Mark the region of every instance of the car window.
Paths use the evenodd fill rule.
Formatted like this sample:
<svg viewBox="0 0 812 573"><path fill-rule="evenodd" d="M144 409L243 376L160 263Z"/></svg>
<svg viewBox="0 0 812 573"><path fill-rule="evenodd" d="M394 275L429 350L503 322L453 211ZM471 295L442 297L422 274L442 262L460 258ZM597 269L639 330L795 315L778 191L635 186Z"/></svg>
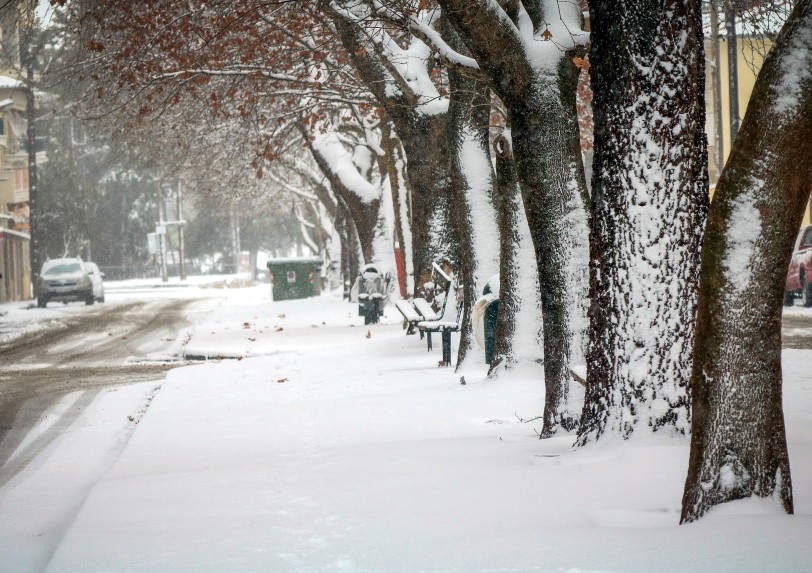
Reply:
<svg viewBox="0 0 812 573"><path fill-rule="evenodd" d="M801 246L803 248L807 248L812 247L812 228L811 228L806 231L806 232L802 241Z"/></svg>
<svg viewBox="0 0 812 573"><path fill-rule="evenodd" d="M80 263L76 262L77 263L66 263L56 264L45 268L43 273L54 274L63 274L74 273L82 270Z"/></svg>

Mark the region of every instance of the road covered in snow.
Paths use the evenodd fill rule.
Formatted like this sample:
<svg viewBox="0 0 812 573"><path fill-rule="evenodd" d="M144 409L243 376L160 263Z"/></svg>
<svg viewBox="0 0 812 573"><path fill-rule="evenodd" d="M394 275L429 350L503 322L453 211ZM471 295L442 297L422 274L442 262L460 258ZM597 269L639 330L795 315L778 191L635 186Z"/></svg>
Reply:
<svg viewBox="0 0 812 573"><path fill-rule="evenodd" d="M777 502L748 500L722 505L696 524L678 527L680 501L687 468L688 438L641 434L624 443L609 442L574 450L572 435L538 441L538 422L521 422L538 415L543 405L542 367L535 363L521 365L510 375L488 381L481 355L462 373L438 367L439 343L430 354L418 336L405 336L393 308L379 325L365 326L355 307L334 294L298 301L270 302L268 285L229 289L130 287L107 299L130 326L130 335L115 329L112 321L95 333L30 329L51 351L47 360L18 337L12 368L21 376L38 369L70 372L72 356L92 370L140 367L164 368L173 361L193 357L205 362L150 374L85 394L75 390L50 403L8 454L11 464L28 450L37 452L0 486L0 562L2 571L219 571L451 571L796 571L807 566L812 525L812 367L812 310L798 307L786 310L785 406L797 515L784 516ZM64 326L107 311L77 306L44 311L68 313L54 319ZM151 308L169 325L140 329L133 314Z"/></svg>

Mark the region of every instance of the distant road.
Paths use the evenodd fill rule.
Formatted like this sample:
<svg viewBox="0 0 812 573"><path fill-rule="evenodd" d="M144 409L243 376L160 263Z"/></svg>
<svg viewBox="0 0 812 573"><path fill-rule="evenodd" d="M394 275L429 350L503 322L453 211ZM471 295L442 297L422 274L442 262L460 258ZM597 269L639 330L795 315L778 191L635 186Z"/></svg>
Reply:
<svg viewBox="0 0 812 573"><path fill-rule="evenodd" d="M782 342L783 348L804 349L812 349L812 308L805 308L798 306L785 309L782 321Z"/></svg>
<svg viewBox="0 0 812 573"><path fill-rule="evenodd" d="M163 379L166 371L181 364L171 351L179 348L178 336L190 325L197 300L152 299L148 301L131 301L115 304L100 304L78 313L66 316L58 327L31 333L0 347L0 486L7 482L74 421L102 389L137 382ZM45 432L26 443L25 449L9 459L44 412L67 395L81 390L77 399L64 408Z"/></svg>

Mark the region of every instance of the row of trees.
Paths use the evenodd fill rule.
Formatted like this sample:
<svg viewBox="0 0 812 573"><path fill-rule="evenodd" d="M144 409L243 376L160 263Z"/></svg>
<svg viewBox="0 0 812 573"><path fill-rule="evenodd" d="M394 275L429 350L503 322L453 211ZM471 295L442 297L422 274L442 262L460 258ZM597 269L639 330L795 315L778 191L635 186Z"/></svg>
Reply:
<svg viewBox="0 0 812 573"><path fill-rule="evenodd" d="M156 130L150 134L141 129L136 140L119 124L118 117L108 116L93 122L83 122L76 94L93 87L89 78L78 78L64 68L82 58L83 49L68 28L64 9L44 11L44 6L32 0L13 0L0 4L0 70L8 76L19 78L29 99L27 133L22 142L29 153L31 254L34 284L42 261L49 257L81 256L94 260L105 267L120 267L123 274L154 271L155 257L148 252L146 235L154 230L160 218L159 206L166 208L168 189L175 193L182 182L180 164L191 159L187 145L181 153L163 154L160 161L154 160L159 146L166 143L166 133ZM194 260L211 259L214 253L227 253L234 258L224 262L227 269L239 259L239 252L233 252L240 243L255 256L259 249L286 254L293 246L290 229L298 227L296 212L302 206L289 196L270 192L254 178L235 177L244 170L244 163L222 155L217 169L206 169L206 177L184 177L186 182L201 185L187 197L185 217L189 222L185 252ZM240 200L229 199L224 208L221 196L211 190L240 184ZM170 249L177 249L177 233L170 227Z"/></svg>
<svg viewBox="0 0 812 573"><path fill-rule="evenodd" d="M496 363L507 369L513 364L516 320L534 311L518 274L532 274L540 285L545 380L544 437L575 430L578 446L648 430L693 435L682 520L691 522L717 503L753 495L778 496L789 513L793 507L781 402L780 343L781 279L809 192L810 151L801 144L812 128L812 0L799 0L766 61L740 133L709 210L705 123L702 13L700 0L592 0L588 4L592 32L585 31L584 4L552 0L321 0L312 2L212 1L131 3L125 0L59 1L76 56L62 71L88 84L79 95L86 115L129 118L128 131L154 134L164 160L190 166L184 176L210 178L219 170L244 179L246 168L311 206L297 215L309 239L338 256L348 277L363 263L387 259L395 242L406 254L413 293L429 278L433 260L450 260L462 282L464 298L458 368L465 364L470 337L470 308L485 281L500 269L502 307ZM588 69L593 94L594 165L587 180L577 94ZM571 370L586 361L587 377L583 411L572 411ZM532 248L536 265L516 264Z"/></svg>

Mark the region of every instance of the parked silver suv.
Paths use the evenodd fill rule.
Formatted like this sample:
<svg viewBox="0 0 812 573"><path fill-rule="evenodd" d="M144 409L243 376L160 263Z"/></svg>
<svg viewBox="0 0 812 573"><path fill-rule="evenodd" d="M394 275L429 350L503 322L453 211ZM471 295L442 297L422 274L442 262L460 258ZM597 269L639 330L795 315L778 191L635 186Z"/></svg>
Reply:
<svg viewBox="0 0 812 573"><path fill-rule="evenodd" d="M44 263L40 274L37 292L37 303L39 308L45 308L48 302L53 301L67 302L72 301L83 301L88 305L93 305L96 299L93 290L93 282L83 261L78 258L61 258L48 260Z"/></svg>

